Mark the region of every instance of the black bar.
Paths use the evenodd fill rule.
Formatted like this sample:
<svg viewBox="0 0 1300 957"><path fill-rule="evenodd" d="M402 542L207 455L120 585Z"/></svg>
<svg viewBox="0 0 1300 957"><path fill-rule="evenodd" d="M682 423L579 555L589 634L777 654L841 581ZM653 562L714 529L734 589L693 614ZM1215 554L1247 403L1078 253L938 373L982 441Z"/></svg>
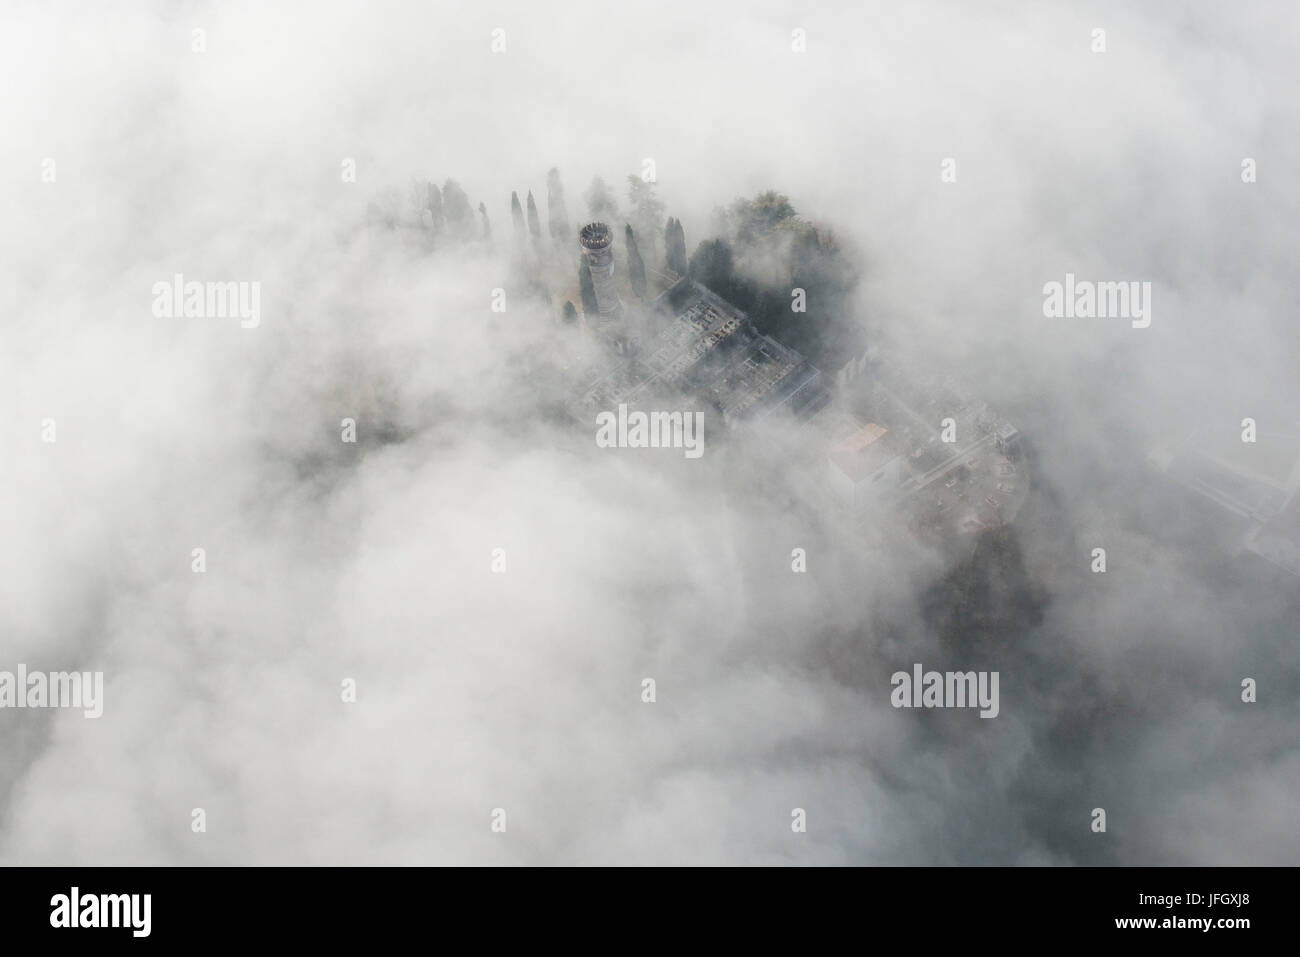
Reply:
<svg viewBox="0 0 1300 957"><path fill-rule="evenodd" d="M517 935L543 943L561 923L572 938L620 931L629 941L648 934L666 942L699 932L765 941L833 938L851 924L851 938L884 940L897 934L923 935L916 942L1058 942L1101 938L1144 945L1209 940L1224 945L1283 934L1290 923L1284 915L1293 898L1294 873L1286 869L956 868L725 869L674 869L672 873L597 872L573 867L540 876L525 869L313 868L11 868L2 873L6 941L66 946L73 938L80 945L270 944L321 945L403 943L414 931L461 928L495 941ZM118 927L51 926L66 917L74 886L85 919L119 916ZM100 904L107 895L149 895L147 937L142 896L130 911L120 897ZM1151 926L1118 926L1133 919L1155 921ZM1245 920L1246 926L1223 927L1218 922Z"/></svg>

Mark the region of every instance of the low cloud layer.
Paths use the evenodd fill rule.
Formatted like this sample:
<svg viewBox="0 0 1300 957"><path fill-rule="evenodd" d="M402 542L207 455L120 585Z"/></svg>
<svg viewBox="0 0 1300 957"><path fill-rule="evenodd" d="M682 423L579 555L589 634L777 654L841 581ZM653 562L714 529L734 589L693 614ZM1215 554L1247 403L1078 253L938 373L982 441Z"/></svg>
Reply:
<svg viewBox="0 0 1300 957"><path fill-rule="evenodd" d="M1296 215L1295 12L1283 3L1141 11L1117 5L925 4L886 14L854 4L622 4L595 15L534 4L357 6L157 5L109 14L80 4L13 8L0 47L13 146L4 161L4 459L0 466L0 666L103 671L105 713L0 710L0 861L9 864L827 863L832 864L1288 864L1297 861L1297 580L1236 556L1237 529L1150 469L1147 452L1203 428L1233 436L1247 415L1270 437L1298 433L1291 225ZM760 451L705 428L706 454L597 448L590 429L556 414L590 338L512 287L509 193L544 195L551 166L564 175L573 222L592 175L620 186L648 158L693 251L718 205L775 188L861 258L862 280L845 318L870 344L922 368L957 373L1016 422L1034 447L1035 493L1000 548L954 565L884 512L854 535L814 508L778 433ZM451 177L488 210L496 245L429 251L404 231L377 228L366 208L417 180ZM914 664L1001 672L999 717L892 709L889 675ZM1043 285L1066 277L1152 282L1151 324L1043 317ZM152 287L175 276L260 282L262 319L155 317ZM1242 678L1259 680L1258 703L1240 701ZM1088 570L1098 544L1109 553L1105 576ZM807 551L808 573L791 574L793 548ZM1108 811L1106 834L1089 829L1094 807ZM806 809L807 833L791 832L791 809ZM357 444L339 442L345 418L357 421ZM490 830L493 808L507 810L507 833Z"/></svg>

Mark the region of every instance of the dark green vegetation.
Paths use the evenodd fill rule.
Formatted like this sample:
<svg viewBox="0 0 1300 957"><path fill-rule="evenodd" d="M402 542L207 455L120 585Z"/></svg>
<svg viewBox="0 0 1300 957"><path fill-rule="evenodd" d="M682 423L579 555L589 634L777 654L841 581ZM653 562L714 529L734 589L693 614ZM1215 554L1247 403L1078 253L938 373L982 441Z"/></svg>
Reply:
<svg viewBox="0 0 1300 957"><path fill-rule="evenodd" d="M850 320L853 298L860 272L833 234L800 217L786 196L769 190L751 199L737 199L728 207L715 210L715 237L701 242L689 259L689 275L748 313L759 330L787 346L801 352L822 368L833 370L865 347L858 324ZM805 311L795 311L801 300Z"/></svg>

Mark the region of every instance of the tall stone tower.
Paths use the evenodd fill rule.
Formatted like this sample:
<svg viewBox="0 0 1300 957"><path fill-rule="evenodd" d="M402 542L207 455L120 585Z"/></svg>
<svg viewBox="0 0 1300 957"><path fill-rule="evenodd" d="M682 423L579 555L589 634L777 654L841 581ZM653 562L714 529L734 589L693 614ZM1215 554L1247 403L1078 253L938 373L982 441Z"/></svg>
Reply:
<svg viewBox="0 0 1300 957"><path fill-rule="evenodd" d="M614 276L614 264L612 252L612 231L605 223L595 222L581 228L579 240L590 270L601 323L616 322L623 318L623 306L617 293Z"/></svg>

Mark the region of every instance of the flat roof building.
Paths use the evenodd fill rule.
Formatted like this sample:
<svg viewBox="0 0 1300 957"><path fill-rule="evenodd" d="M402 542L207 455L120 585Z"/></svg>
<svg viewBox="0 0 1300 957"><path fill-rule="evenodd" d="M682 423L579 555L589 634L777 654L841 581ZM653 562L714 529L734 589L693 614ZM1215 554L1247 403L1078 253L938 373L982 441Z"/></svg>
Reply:
<svg viewBox="0 0 1300 957"><path fill-rule="evenodd" d="M874 423L870 423L840 440L831 447L828 458L831 490L841 501L856 510L863 508L886 493L897 489L900 483L900 454L887 439L889 429Z"/></svg>

